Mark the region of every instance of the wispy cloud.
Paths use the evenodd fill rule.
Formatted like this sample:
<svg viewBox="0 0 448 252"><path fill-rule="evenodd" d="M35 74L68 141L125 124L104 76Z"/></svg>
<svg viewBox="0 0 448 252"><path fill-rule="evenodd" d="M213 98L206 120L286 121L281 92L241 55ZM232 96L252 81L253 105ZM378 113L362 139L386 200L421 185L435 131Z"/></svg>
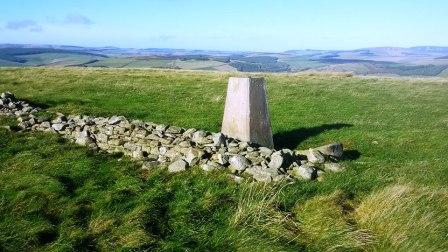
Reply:
<svg viewBox="0 0 448 252"><path fill-rule="evenodd" d="M12 21L7 23L6 26L7 29L14 30L24 29L36 26L38 25L36 21L32 20L20 20L18 21Z"/></svg>
<svg viewBox="0 0 448 252"><path fill-rule="evenodd" d="M27 19L25 20L11 21L6 24L5 28L11 30L18 30L27 29L32 32L39 32L43 31L43 29L36 21L29 19Z"/></svg>
<svg viewBox="0 0 448 252"><path fill-rule="evenodd" d="M83 15L79 14L68 14L65 19L64 22L64 23L69 24L76 24L87 25L91 25L95 23L89 18Z"/></svg>

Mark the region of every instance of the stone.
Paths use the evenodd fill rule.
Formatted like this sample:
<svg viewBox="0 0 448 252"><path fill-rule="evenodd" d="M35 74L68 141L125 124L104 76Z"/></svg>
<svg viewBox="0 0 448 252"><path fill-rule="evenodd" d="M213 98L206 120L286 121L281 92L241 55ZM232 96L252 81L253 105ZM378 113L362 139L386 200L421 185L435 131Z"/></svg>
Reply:
<svg viewBox="0 0 448 252"><path fill-rule="evenodd" d="M198 149L192 148L190 148L187 154L185 159L191 167L197 164L204 154L204 151Z"/></svg>
<svg viewBox="0 0 448 252"><path fill-rule="evenodd" d="M310 148L306 154L308 161L312 163L316 163L320 164L325 162L325 158L320 151L319 151L315 149Z"/></svg>
<svg viewBox="0 0 448 252"><path fill-rule="evenodd" d="M260 147L259 150L261 154L262 155L266 157L270 157L272 155L273 151L272 149L264 147Z"/></svg>
<svg viewBox="0 0 448 252"><path fill-rule="evenodd" d="M197 130L199 131L194 132L192 136L192 141L196 142L198 140L202 138L206 137L206 135L207 135L205 131L201 130Z"/></svg>
<svg viewBox="0 0 448 252"><path fill-rule="evenodd" d="M136 159L140 160L145 158L145 152L144 152L140 150L136 150L132 152L132 156L135 160Z"/></svg>
<svg viewBox="0 0 448 252"><path fill-rule="evenodd" d="M284 160L284 159L281 153L279 152L277 152L271 155L271 159L268 165L271 168L278 169L283 166Z"/></svg>
<svg viewBox="0 0 448 252"><path fill-rule="evenodd" d="M156 131L162 132L166 130L168 126L163 124L159 124L161 125L157 125L155 128Z"/></svg>
<svg viewBox="0 0 448 252"><path fill-rule="evenodd" d="M200 165L201 169L207 172L215 170L220 168L220 165L212 161L209 161L205 163Z"/></svg>
<svg viewBox="0 0 448 252"><path fill-rule="evenodd" d="M298 167L293 167L293 176L297 178L305 179L306 180L310 180L314 179L315 175L315 170L311 167L306 165L302 165Z"/></svg>
<svg viewBox="0 0 448 252"><path fill-rule="evenodd" d="M169 126L167 130L166 128L166 133L174 134L178 134L182 133L182 128L174 126L170 126L170 128Z"/></svg>
<svg viewBox="0 0 448 252"><path fill-rule="evenodd" d="M219 164L223 165L227 165L229 161L229 157L228 155L219 153L218 155L217 153L217 160Z"/></svg>
<svg viewBox="0 0 448 252"><path fill-rule="evenodd" d="M253 167L247 168L244 172L251 175L254 179L255 180L259 182L263 182L268 183L272 181L272 179L271 174L261 167L259 166L255 166Z"/></svg>
<svg viewBox="0 0 448 252"><path fill-rule="evenodd" d="M226 136L243 141L257 144L262 146L273 147L273 140L267 102L265 80L262 78L242 78L230 77L228 84L223 121L221 132Z"/></svg>
<svg viewBox="0 0 448 252"><path fill-rule="evenodd" d="M99 142L107 143L105 142L107 142L109 137L107 137L109 136L103 133L100 133L96 135L96 140Z"/></svg>
<svg viewBox="0 0 448 252"><path fill-rule="evenodd" d="M181 153L177 150L173 149L171 149L167 151L164 155L170 159L170 160L174 160L181 159L182 157Z"/></svg>
<svg viewBox="0 0 448 252"><path fill-rule="evenodd" d="M193 133L196 132L196 129L192 128L188 129L182 134L183 137L187 137L191 138Z"/></svg>
<svg viewBox="0 0 448 252"><path fill-rule="evenodd" d="M124 144L124 140L122 139L110 139L108 142L109 145L116 146L120 146Z"/></svg>
<svg viewBox="0 0 448 252"><path fill-rule="evenodd" d="M215 133L213 134L212 135L213 145L216 146L220 146L225 144L225 138L223 134L221 133Z"/></svg>
<svg viewBox="0 0 448 252"><path fill-rule="evenodd" d="M56 123L52 125L52 128L56 131L61 131L65 129L67 125L64 123Z"/></svg>
<svg viewBox="0 0 448 252"><path fill-rule="evenodd" d="M343 145L340 143L334 143L330 144L316 148L315 149L319 151L324 155L334 157L339 159L340 158L343 156Z"/></svg>
<svg viewBox="0 0 448 252"><path fill-rule="evenodd" d="M10 92L5 92L1 94L1 98L4 99L15 99L14 94L13 94Z"/></svg>
<svg viewBox="0 0 448 252"><path fill-rule="evenodd" d="M115 125L120 123L124 118L120 116L112 116L108 121L107 123L110 125Z"/></svg>
<svg viewBox="0 0 448 252"><path fill-rule="evenodd" d="M51 128L51 123L48 121L44 121L46 122L42 122L40 125L41 127L45 129L46 128Z"/></svg>
<svg viewBox="0 0 448 252"><path fill-rule="evenodd" d="M245 170L250 164L249 162L244 156L240 155L233 155L229 160L230 165L231 169L233 169L240 172Z"/></svg>
<svg viewBox="0 0 448 252"><path fill-rule="evenodd" d="M191 147L191 143L188 141L182 141L181 143L180 141L178 145L183 148L186 148Z"/></svg>
<svg viewBox="0 0 448 252"><path fill-rule="evenodd" d="M336 172L340 172L345 170L344 167L337 163L331 162L329 162L324 164L324 169L325 171Z"/></svg>
<svg viewBox="0 0 448 252"><path fill-rule="evenodd" d="M168 171L171 173L181 172L186 170L188 166L187 162L181 159L176 161L175 161L168 166Z"/></svg>
<svg viewBox="0 0 448 252"><path fill-rule="evenodd" d="M94 140L90 137L90 133L87 131L81 131L75 141L76 144L86 146L94 145L95 144Z"/></svg>
<svg viewBox="0 0 448 252"><path fill-rule="evenodd" d="M240 151L241 150L237 147L229 147L228 150L228 152L234 154L238 154Z"/></svg>

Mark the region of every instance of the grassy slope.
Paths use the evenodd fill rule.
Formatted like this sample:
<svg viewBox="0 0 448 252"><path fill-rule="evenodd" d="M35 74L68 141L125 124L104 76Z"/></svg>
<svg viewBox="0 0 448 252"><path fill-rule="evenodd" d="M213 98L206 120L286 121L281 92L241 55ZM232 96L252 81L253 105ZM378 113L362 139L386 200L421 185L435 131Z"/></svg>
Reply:
<svg viewBox="0 0 448 252"><path fill-rule="evenodd" d="M81 64L95 59L101 58L101 57L89 55L85 55L68 53L41 53L39 54L26 55L20 56L16 56L19 58L28 60L25 64L28 66L45 65L56 65L60 66L73 65Z"/></svg>
<svg viewBox="0 0 448 252"><path fill-rule="evenodd" d="M234 186L219 174L209 176L198 173L169 176L157 171L143 177L129 161L118 162L114 157L91 155L83 149L59 141L56 137L42 134L20 134L1 131L0 167L1 171L2 217L0 243L13 247L25 242L32 247L42 244L43 248L84 247L90 244L103 249L111 246L167 249L202 245L202 249L218 249L229 244L229 249L258 249L269 245L273 249L337 249L446 250L448 246L445 235L448 229L447 216L448 148L448 103L448 81L441 79L358 78L341 75L267 75L271 116L277 147L305 148L340 140L347 150L347 171L341 174L329 174L322 183L307 182L284 186L280 192L273 185L255 189L253 185ZM146 70L56 69L34 69L0 69L0 91L11 90L19 97L46 106L52 111L98 115L119 114L151 121L219 131L228 73ZM67 181L76 181L67 193ZM59 205L69 205L65 211Z"/></svg>

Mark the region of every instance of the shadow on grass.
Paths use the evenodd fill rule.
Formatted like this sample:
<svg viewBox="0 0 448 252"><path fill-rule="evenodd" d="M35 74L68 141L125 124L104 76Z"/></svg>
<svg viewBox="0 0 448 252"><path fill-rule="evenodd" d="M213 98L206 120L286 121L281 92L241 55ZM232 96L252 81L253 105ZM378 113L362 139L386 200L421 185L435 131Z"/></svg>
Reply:
<svg viewBox="0 0 448 252"><path fill-rule="evenodd" d="M42 109L47 109L52 105L50 104L44 103L40 103L36 102L26 99L21 99L19 100L24 101L31 105L33 107L38 107Z"/></svg>
<svg viewBox="0 0 448 252"><path fill-rule="evenodd" d="M284 148L294 149L303 141L310 137L312 137L329 130L335 130L353 126L352 124L338 123L333 124L324 124L319 126L307 128L299 128L292 130L284 132L277 133L273 136L275 145L275 147L279 149Z"/></svg>

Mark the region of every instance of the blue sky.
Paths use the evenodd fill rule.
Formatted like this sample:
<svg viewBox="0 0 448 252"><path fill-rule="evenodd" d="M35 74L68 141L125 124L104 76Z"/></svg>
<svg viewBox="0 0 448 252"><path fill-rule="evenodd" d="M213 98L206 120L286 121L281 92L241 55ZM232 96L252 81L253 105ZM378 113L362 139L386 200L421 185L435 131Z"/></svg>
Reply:
<svg viewBox="0 0 448 252"><path fill-rule="evenodd" d="M448 46L448 0L377 0L373 1L353 0L246 0L207 1L193 0L132 0L125 1L109 0L12 0L2 2L0 6L0 43L19 43L58 44L88 46L111 46L145 48L153 47L197 49L278 51L293 49L352 49L379 46L400 46L405 47L423 45Z"/></svg>

